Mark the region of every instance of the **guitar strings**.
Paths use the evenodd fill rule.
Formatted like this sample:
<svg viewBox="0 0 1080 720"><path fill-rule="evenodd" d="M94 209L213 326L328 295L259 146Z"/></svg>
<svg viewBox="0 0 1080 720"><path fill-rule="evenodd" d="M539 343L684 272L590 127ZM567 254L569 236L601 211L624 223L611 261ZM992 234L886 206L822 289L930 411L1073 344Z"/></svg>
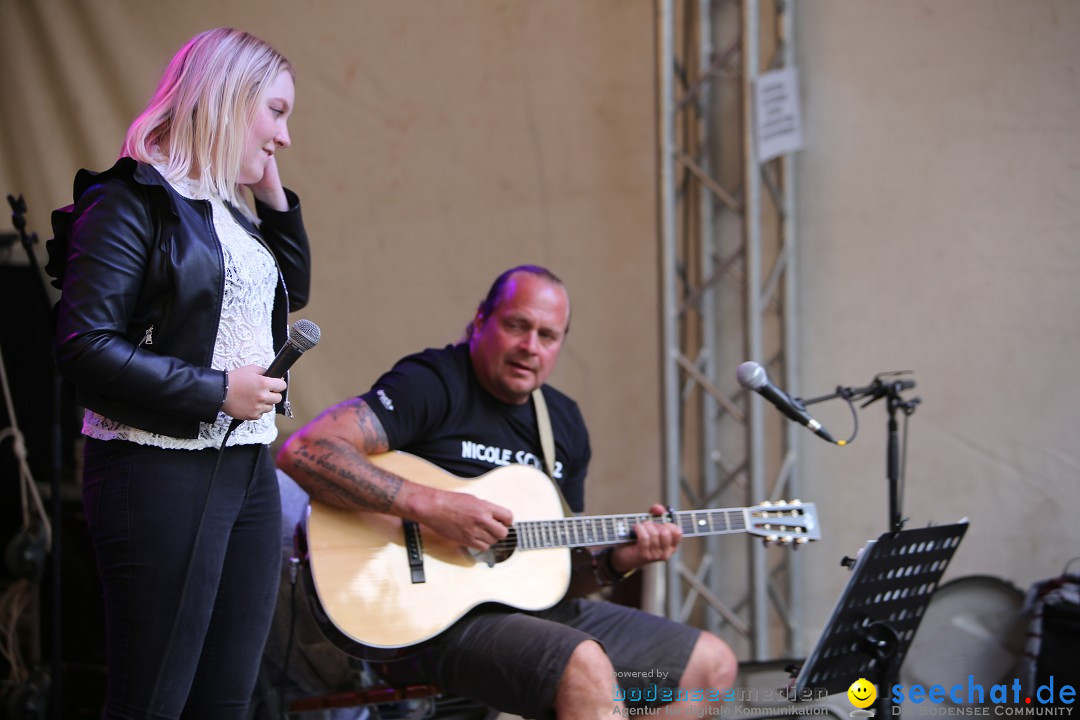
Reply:
<svg viewBox="0 0 1080 720"><path fill-rule="evenodd" d="M592 518L567 518L550 520L526 521L513 525L507 537L498 541L491 546L492 550L506 551L523 546L519 536L526 540L525 549L617 544L631 540L634 526L647 522L672 522L678 524L686 535L698 534L700 524L708 524L707 534L715 532L713 518L721 515L724 529L730 531L746 530L747 526L740 511L722 509L718 510L676 513L674 518L644 514L632 516L612 516ZM628 532L622 532L616 525L627 528ZM695 518L702 514L708 519Z"/></svg>

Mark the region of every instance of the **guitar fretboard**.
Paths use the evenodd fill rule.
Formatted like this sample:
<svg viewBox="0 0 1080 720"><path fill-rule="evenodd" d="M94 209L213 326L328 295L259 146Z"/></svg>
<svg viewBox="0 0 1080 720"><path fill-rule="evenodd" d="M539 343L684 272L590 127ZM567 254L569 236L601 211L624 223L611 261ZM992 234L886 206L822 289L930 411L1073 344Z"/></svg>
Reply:
<svg viewBox="0 0 1080 720"><path fill-rule="evenodd" d="M679 524L684 537L746 532L746 522L743 508L675 512L673 518L646 514L578 517L539 521L527 521L515 523L513 527L517 536L517 547L521 549L534 549L593 546L626 543L634 540L633 530L637 524L652 522L673 522Z"/></svg>

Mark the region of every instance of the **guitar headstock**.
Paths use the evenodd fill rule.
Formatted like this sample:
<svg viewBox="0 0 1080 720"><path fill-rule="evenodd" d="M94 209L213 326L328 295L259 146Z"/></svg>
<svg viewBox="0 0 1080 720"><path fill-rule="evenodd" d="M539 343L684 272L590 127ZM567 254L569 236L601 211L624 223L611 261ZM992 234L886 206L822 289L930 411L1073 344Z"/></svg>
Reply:
<svg viewBox="0 0 1080 720"><path fill-rule="evenodd" d="M797 500L781 501L767 501L755 506L746 508L745 513L748 532L765 538L767 544L774 543L797 546L820 539L820 532L815 505Z"/></svg>

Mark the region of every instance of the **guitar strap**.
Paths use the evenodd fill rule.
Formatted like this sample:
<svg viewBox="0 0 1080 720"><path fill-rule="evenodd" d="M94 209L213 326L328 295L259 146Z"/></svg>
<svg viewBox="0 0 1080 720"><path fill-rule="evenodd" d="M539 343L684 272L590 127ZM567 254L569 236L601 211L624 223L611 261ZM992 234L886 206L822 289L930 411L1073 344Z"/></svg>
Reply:
<svg viewBox="0 0 1080 720"><path fill-rule="evenodd" d="M550 419L542 389L538 387L532 392L534 407L546 471L549 477L554 480L554 455L555 455L553 434Z"/></svg>
<svg viewBox="0 0 1080 720"><path fill-rule="evenodd" d="M532 393L534 407L540 439L546 473L557 491L566 517L573 517L574 514L566 502L559 487L554 478L555 466L555 448L551 421L542 391L539 386Z"/></svg>

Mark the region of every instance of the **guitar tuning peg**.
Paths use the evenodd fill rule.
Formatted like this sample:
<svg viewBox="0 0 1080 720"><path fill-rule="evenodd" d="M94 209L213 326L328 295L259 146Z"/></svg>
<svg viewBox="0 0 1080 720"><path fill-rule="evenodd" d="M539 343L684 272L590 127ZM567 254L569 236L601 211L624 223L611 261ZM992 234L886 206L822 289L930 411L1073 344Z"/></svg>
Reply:
<svg viewBox="0 0 1080 720"><path fill-rule="evenodd" d="M789 504L796 505L801 505L802 503L803 502L799 499L792 499L789 503Z"/></svg>
<svg viewBox="0 0 1080 720"><path fill-rule="evenodd" d="M763 529L767 530L771 530L772 529L772 525L770 524L764 524L763 527Z"/></svg>
<svg viewBox="0 0 1080 720"><path fill-rule="evenodd" d="M808 544L810 538L804 537L806 536L802 536L794 539L796 547L799 546Z"/></svg>
<svg viewBox="0 0 1080 720"><path fill-rule="evenodd" d="M774 543L779 541L779 536L775 535L768 535L770 536L766 536L766 543Z"/></svg>
<svg viewBox="0 0 1080 720"><path fill-rule="evenodd" d="M765 500L767 501L762 502L760 506L766 507L770 507L774 504L770 501Z"/></svg>

